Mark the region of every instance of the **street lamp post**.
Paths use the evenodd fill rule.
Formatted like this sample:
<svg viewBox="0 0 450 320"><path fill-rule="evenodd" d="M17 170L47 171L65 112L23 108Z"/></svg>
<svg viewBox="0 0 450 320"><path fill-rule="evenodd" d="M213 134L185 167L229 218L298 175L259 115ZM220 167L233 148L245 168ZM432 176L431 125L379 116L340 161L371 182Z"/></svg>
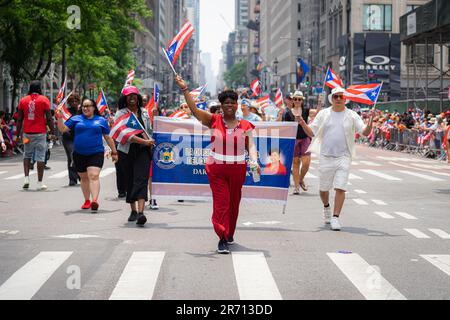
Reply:
<svg viewBox="0 0 450 320"><path fill-rule="evenodd" d="M275 84L277 90L278 87L278 66L279 62L276 56L274 61L273 62L274 70Z"/></svg>

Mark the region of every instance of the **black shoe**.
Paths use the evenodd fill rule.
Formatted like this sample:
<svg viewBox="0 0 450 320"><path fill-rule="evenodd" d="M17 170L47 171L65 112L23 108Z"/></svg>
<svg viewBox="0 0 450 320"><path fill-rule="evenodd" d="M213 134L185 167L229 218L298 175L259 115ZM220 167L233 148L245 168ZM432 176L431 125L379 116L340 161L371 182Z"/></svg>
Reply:
<svg viewBox="0 0 450 320"><path fill-rule="evenodd" d="M228 246L229 245L233 245L235 243L234 240L233 236L230 236L227 241Z"/></svg>
<svg viewBox="0 0 450 320"><path fill-rule="evenodd" d="M184 200L178 200L179 203L184 203Z"/></svg>
<svg viewBox="0 0 450 320"><path fill-rule="evenodd" d="M120 199L126 198L126 194L124 191L123 193L119 193L118 196L119 200Z"/></svg>
<svg viewBox="0 0 450 320"><path fill-rule="evenodd" d="M147 219L143 213L139 213L138 216L136 225L137 224L139 226L144 226L146 224L147 220Z"/></svg>
<svg viewBox="0 0 450 320"><path fill-rule="evenodd" d="M29 170L34 170L34 164L32 165L30 165Z"/></svg>
<svg viewBox="0 0 450 320"><path fill-rule="evenodd" d="M69 186L76 186L77 185L77 181L70 181L69 184Z"/></svg>
<svg viewBox="0 0 450 320"><path fill-rule="evenodd" d="M47 166L46 166L45 165L44 170L50 170L52 168Z"/></svg>
<svg viewBox="0 0 450 320"><path fill-rule="evenodd" d="M133 222L137 220L138 218L138 213L136 211L132 211L128 219L129 222Z"/></svg>
<svg viewBox="0 0 450 320"><path fill-rule="evenodd" d="M219 240L217 252L220 254L228 254L230 253L227 242L226 240L221 240L220 242Z"/></svg>

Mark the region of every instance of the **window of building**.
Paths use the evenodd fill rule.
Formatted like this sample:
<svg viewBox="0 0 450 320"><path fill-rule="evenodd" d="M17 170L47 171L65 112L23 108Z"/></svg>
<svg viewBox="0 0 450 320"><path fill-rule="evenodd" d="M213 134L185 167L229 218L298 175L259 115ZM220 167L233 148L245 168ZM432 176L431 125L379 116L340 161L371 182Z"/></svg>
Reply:
<svg viewBox="0 0 450 320"><path fill-rule="evenodd" d="M375 4L377 5L364 5L363 10L363 31L392 31L392 5L381 5Z"/></svg>
<svg viewBox="0 0 450 320"><path fill-rule="evenodd" d="M298 6L298 13L302 12L301 11L301 3L299 3Z"/></svg>
<svg viewBox="0 0 450 320"><path fill-rule="evenodd" d="M324 14L326 9L326 5L325 0L319 0L321 1L320 4L320 13L323 14Z"/></svg>
<svg viewBox="0 0 450 320"><path fill-rule="evenodd" d="M324 40L326 37L326 22L322 22L320 28L320 36L321 40Z"/></svg>
<svg viewBox="0 0 450 320"><path fill-rule="evenodd" d="M422 44L416 44L415 47L415 63L421 65L425 64L426 45ZM434 45L429 44L431 45L428 45L428 64L434 64ZM407 59L406 63L412 64L414 59L413 51L413 46L407 46Z"/></svg>
<svg viewBox="0 0 450 320"><path fill-rule="evenodd" d="M298 21L298 30L301 30L301 21Z"/></svg>
<svg viewBox="0 0 450 320"><path fill-rule="evenodd" d="M298 48L301 48L301 38L298 38L297 40L297 44Z"/></svg>

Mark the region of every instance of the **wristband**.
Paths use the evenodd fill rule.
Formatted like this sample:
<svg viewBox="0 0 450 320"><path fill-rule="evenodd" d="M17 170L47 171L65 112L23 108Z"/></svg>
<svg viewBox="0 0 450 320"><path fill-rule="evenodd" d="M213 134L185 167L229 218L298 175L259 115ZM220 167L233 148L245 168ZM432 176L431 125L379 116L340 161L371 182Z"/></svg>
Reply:
<svg viewBox="0 0 450 320"><path fill-rule="evenodd" d="M188 87L184 87L186 88L183 88L180 90L184 92L189 90Z"/></svg>
<svg viewBox="0 0 450 320"><path fill-rule="evenodd" d="M111 152L111 155L117 155L117 152Z"/></svg>

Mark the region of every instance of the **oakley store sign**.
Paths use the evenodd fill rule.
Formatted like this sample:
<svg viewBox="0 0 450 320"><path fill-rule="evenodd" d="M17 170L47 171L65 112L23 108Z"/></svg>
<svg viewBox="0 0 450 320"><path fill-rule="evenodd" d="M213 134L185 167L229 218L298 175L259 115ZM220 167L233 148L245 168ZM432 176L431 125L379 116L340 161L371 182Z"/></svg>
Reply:
<svg viewBox="0 0 450 320"><path fill-rule="evenodd" d="M389 57L381 55L373 55L365 58L365 64L359 66L360 71L361 70L377 70L392 71L396 71L394 70L398 67L394 64L389 64L391 63L391 59Z"/></svg>

